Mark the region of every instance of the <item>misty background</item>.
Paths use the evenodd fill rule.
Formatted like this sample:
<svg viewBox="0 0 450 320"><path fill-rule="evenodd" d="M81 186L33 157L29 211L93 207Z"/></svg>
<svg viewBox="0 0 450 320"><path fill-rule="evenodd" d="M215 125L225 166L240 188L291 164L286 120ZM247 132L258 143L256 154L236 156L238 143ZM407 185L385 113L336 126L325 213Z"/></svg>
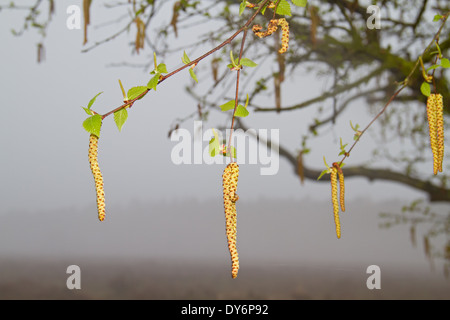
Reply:
<svg viewBox="0 0 450 320"><path fill-rule="evenodd" d="M241 164L238 188L238 249L241 266L237 280L231 280L222 201L222 165L174 165L169 157L175 144L167 135L174 121L195 111L196 103L183 89L192 82L187 72L175 75L133 106L122 132L118 132L112 117L105 119L99 143L99 163L104 179L106 203L106 220L100 223L97 218L94 183L88 161L88 133L81 127L86 115L82 109L97 92L103 91L93 106L94 110L104 113L120 105L123 97L118 84L119 78L126 88L147 83L151 75L137 68L110 66L119 61L148 61L153 53L131 55L128 43L133 38L132 31L87 53L82 53L83 30L69 30L66 26L66 7L71 4L83 5L81 1L56 2L56 12L45 40L45 62L36 64L36 34L29 32L15 38L8 30L22 27L24 13L4 10L0 12L2 121L0 128L0 298L45 298L49 297L86 298L142 297L147 298L321 298L449 298L450 281L442 274L442 265L430 263L425 254L418 228L416 245L411 241L408 226L380 228L382 212L400 212L402 207L425 195L398 184L379 182L371 183L361 178L346 179L347 211L341 215L342 239L336 239L328 184L306 180L302 186L289 163L281 158L278 174L271 176L260 176L260 165ZM250 114L248 125L254 128L279 128L282 145L295 149L306 121L289 116ZM323 156L333 159L339 139L338 126L314 146L312 158L317 159L317 168L323 168ZM283 85L286 104L297 95L313 96L324 87L323 83L314 84L299 75L299 82ZM66 288L66 267L72 264L80 265L82 272L82 290L74 293ZM383 289L371 291L366 288L366 268L373 263L381 267ZM89 44L110 34L106 30L94 27L109 18L94 16L89 31ZM369 136L366 143L360 143L349 161L360 161L371 147ZM228 124L220 114L211 114L203 129ZM365 112L350 108L347 112L362 125L371 119ZM164 60L170 71L182 65L181 52ZM188 52L191 59L209 50L211 45ZM193 33L174 40L174 47L182 47ZM435 212L448 212L448 204L433 204ZM186 121L182 127L193 131L193 121ZM131 294L136 287L140 288L139 296ZM158 18L168 22L169 13ZM97 12L95 1L91 12Z"/></svg>

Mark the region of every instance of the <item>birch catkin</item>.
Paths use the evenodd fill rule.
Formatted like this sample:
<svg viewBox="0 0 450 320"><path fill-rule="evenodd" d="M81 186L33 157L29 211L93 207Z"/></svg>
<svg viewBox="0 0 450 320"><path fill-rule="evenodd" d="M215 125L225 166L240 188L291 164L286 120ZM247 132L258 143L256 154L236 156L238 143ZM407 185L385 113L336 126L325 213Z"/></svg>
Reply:
<svg viewBox="0 0 450 320"><path fill-rule="evenodd" d="M278 25L280 26L282 30L282 34L281 47L278 52L281 54L286 52L288 48L289 42L289 25L285 18L280 18L278 21Z"/></svg>
<svg viewBox="0 0 450 320"><path fill-rule="evenodd" d="M435 95L436 115L437 137L438 159L438 171L442 172L442 168L444 153L444 130L443 107L443 98L441 94L437 94Z"/></svg>
<svg viewBox="0 0 450 320"><path fill-rule="evenodd" d="M278 26L280 26L282 30L282 34L281 47L278 52L281 54L286 52L288 48L289 38L289 25L286 19L285 18L282 18L278 19L274 19L270 20L267 31L262 31L261 32L262 28L261 26L256 24L252 28L253 33L260 38L263 38L268 36L274 33L278 28Z"/></svg>
<svg viewBox="0 0 450 320"><path fill-rule="evenodd" d="M263 38L268 36L272 34L277 30L278 26L278 19L273 19L271 20L270 20L267 31L260 31L262 30L262 26L258 25L254 25L252 28L252 30L256 36L260 37L258 38Z"/></svg>
<svg viewBox="0 0 450 320"><path fill-rule="evenodd" d="M330 172L331 176L331 185L332 201L334 217L336 228L336 232L337 238L340 238L341 234L340 225L339 215L339 211L338 188L337 175L338 175L336 167L332 167Z"/></svg>
<svg viewBox="0 0 450 320"><path fill-rule="evenodd" d="M227 165L228 166L224 169L223 178L223 197L225 214L226 222L226 231L229 249L231 257L232 263L232 270L231 272L232 278L236 278L238 273L239 267L239 262L237 250L236 245L236 238L237 232L236 228L237 224L237 218L236 207L235 203L238 199L236 192L239 173L239 168L238 164L233 162Z"/></svg>
<svg viewBox="0 0 450 320"><path fill-rule="evenodd" d="M91 133L89 143L89 161L91 170L94 177L96 191L97 197L98 217L100 221L103 221L105 217L105 202L103 182L103 178L99 167L97 158L98 154L98 137Z"/></svg>
<svg viewBox="0 0 450 320"><path fill-rule="evenodd" d="M345 190L344 175L342 169L341 169L338 164L336 168L338 174L339 182L339 199L341 211L344 212L345 210Z"/></svg>
<svg viewBox="0 0 450 320"><path fill-rule="evenodd" d="M430 145L432 150L433 156L433 173L436 175L438 171L442 172L442 166L444 151L444 132L443 109L443 99L441 94L431 94L427 99L427 115L429 127Z"/></svg>

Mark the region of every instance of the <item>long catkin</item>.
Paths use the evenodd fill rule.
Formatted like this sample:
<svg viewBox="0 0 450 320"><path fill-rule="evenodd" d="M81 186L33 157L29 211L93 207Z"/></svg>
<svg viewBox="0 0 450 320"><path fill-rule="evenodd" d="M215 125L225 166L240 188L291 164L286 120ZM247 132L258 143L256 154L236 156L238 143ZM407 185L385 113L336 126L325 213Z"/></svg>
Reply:
<svg viewBox="0 0 450 320"><path fill-rule="evenodd" d="M442 170L441 166L442 164L441 157L443 154L443 129L442 100L440 100L439 97L442 99L441 95L434 94L430 94L427 100L427 115L429 128L430 144L432 150L433 158L433 172L435 175ZM441 102L439 106L439 99ZM442 155L440 153L442 150Z"/></svg>
<svg viewBox="0 0 450 320"><path fill-rule="evenodd" d="M278 25L280 26L282 30L282 34L281 47L278 52L281 54L286 52L288 48L289 44L289 25L285 18L282 18L278 19Z"/></svg>
<svg viewBox="0 0 450 320"><path fill-rule="evenodd" d="M268 36L274 33L278 28L279 25L282 29L282 33L281 46L278 52L281 54L286 52L288 48L289 42L289 25L286 19L282 18L278 19L273 19L269 21L268 27L266 31L260 31L262 30L262 26L256 24L252 28L253 33L260 38L263 38Z"/></svg>
<svg viewBox="0 0 450 320"><path fill-rule="evenodd" d="M91 170L94 177L97 199L98 217L100 221L103 221L105 217L105 200L103 183L103 179L98 163L98 137L91 133L89 143L89 161Z"/></svg>
<svg viewBox="0 0 450 320"><path fill-rule="evenodd" d="M277 30L278 26L278 19L273 19L269 22L267 31L260 31L262 30L262 26L258 25L257 24L252 27L252 32L253 30L254 34L260 38L263 38L268 36L272 34Z"/></svg>
<svg viewBox="0 0 450 320"><path fill-rule="evenodd" d="M340 238L341 234L340 226L339 213L339 206L338 193L337 170L334 166L331 169L331 185L332 201L334 217L336 229L336 234L338 239Z"/></svg>
<svg viewBox="0 0 450 320"><path fill-rule="evenodd" d="M231 272L232 278L236 278L239 270L239 262L236 244L237 227L237 219L236 206L235 202L239 199L236 193L239 173L239 167L237 163L233 162L228 164L223 173L223 196L226 224L226 231L229 250L232 262L232 270Z"/></svg>
<svg viewBox="0 0 450 320"><path fill-rule="evenodd" d="M441 94L436 94L435 97L435 105L436 117L437 137L438 159L438 172L442 172L443 159L444 155L444 129L443 106L443 98Z"/></svg>
<svg viewBox="0 0 450 320"><path fill-rule="evenodd" d="M339 181L339 194L340 194L339 198L341 211L344 212L345 210L345 189L344 176L343 172L341 168L340 168L338 169L337 169Z"/></svg>

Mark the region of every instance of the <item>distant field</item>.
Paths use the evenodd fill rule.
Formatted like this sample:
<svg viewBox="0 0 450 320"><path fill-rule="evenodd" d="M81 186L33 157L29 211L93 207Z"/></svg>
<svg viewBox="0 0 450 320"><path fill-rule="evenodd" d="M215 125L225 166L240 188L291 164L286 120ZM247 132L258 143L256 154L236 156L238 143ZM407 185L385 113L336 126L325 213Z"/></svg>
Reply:
<svg viewBox="0 0 450 320"><path fill-rule="evenodd" d="M442 258L431 262L424 249L423 237L427 230L426 225L419 225L412 242L409 225L401 225L390 228L380 228L380 212L400 212L402 202L349 201L346 212L341 216L342 234L341 240L336 238L330 202L267 199L256 202L246 202L243 198L239 205L238 230L238 249L241 268L237 279L231 279L230 272L231 265L226 241L222 202L218 201L197 202L185 201L166 203L135 203L129 206L111 206L106 220L101 223L97 220L95 202L88 208L69 208L47 212L4 214L0 219L0 299L450 299L450 279L444 277ZM78 265L81 269L81 290L68 290L66 286L68 265ZM367 285L367 266L378 265L381 271L381 290L368 290ZM444 235L432 241L436 254L441 254L447 240ZM440 212L446 215L448 208L444 205Z"/></svg>
<svg viewBox="0 0 450 320"><path fill-rule="evenodd" d="M402 272L384 273L382 279L382 288L378 290L370 290L365 286L367 275L362 273L356 273L350 268L331 269L324 266L319 267L301 266L280 266L276 268L267 268L263 266L243 267L237 279L231 280L227 267L216 263L206 263L197 265L184 261L161 262L149 261L100 261L92 260L79 263L81 270L81 290L69 290L66 286L66 269L71 261L44 261L16 259L3 260L0 263L0 299L258 299L410 299L450 299L450 280L442 282L442 277L435 277L431 274L426 275Z"/></svg>

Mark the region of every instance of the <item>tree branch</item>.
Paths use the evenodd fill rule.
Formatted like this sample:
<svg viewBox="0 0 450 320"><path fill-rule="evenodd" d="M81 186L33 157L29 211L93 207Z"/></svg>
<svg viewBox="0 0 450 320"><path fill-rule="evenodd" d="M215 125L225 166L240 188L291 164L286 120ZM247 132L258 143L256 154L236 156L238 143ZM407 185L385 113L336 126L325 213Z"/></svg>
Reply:
<svg viewBox="0 0 450 320"><path fill-rule="evenodd" d="M381 180L398 183L408 186L420 191L425 192L428 196L430 202L450 202L450 189L443 188L435 185L429 181L416 178L388 169L374 169L363 166L358 166L348 167L346 166L344 170L346 178L355 177L365 177L370 181ZM330 181L330 175L325 175L319 180L317 180L321 173L321 170L317 170L306 166L303 163L303 173L305 178L315 181L321 182ZM298 175L298 164L297 157L281 145L278 145L280 156L285 158L292 166L295 175ZM243 124L241 119L237 119L236 128L240 128L248 133L253 135L254 133ZM254 138L259 140L268 146L272 145L271 140L264 141L258 136L254 134Z"/></svg>

